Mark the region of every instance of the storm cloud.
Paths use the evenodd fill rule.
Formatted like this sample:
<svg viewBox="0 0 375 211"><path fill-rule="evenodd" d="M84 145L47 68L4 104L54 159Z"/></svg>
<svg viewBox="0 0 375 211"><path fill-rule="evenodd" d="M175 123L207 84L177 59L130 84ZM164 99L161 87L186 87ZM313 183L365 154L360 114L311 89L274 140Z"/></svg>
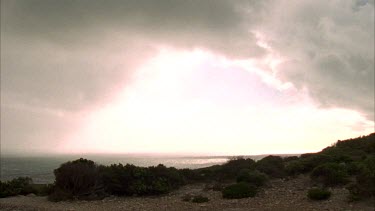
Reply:
<svg viewBox="0 0 375 211"><path fill-rule="evenodd" d="M35 143L44 143L43 140L56 139L73 130L69 125L78 125L86 110L100 107L113 98L117 91L132 85L137 68L144 62L158 54L160 48L166 47L181 50L201 49L231 60L259 60L272 56L281 57L281 62L274 68L264 67L264 72L285 83L291 83L298 90L308 92L318 105L324 108L332 108L336 107L358 111L370 121L374 121L374 0L322 1L269 1L241 0L237 1L215 0L160 0L156 1L136 0L110 0L106 1L86 0L6 0L1 2L1 131L2 146L18 148L10 143L17 143L21 146L24 140L39 140Z"/></svg>

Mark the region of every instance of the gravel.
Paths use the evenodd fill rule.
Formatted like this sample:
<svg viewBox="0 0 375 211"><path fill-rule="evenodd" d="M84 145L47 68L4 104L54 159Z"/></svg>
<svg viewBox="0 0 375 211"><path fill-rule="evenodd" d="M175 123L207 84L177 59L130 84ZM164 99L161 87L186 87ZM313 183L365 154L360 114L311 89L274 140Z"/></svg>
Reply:
<svg viewBox="0 0 375 211"><path fill-rule="evenodd" d="M368 201L349 203L347 199L349 192L344 188L331 188L332 196L329 200L323 201L313 201L307 198L306 193L311 186L309 179L305 176L301 176L288 180L279 179L273 180L253 198L239 199L223 199L220 192L211 190L207 190L207 184L197 184L184 186L178 190L166 195L154 197L119 197L111 196L102 200L94 201L77 201L55 202L49 202L46 197L31 196L19 196L0 199L0 210L12 211L57 210L73 211L90 210L135 210L133 211L155 210L159 211L164 210L180 211L201 210L222 210L226 211L261 210L324 210L333 211L337 210L374 211L375 205L374 201ZM209 198L209 202L199 204L181 200L186 194L203 195Z"/></svg>

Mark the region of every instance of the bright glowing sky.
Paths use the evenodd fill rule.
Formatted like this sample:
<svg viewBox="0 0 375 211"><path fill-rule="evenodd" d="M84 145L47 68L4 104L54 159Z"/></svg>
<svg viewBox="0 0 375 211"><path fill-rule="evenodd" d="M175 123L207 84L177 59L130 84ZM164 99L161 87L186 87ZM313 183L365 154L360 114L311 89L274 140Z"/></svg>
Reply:
<svg viewBox="0 0 375 211"><path fill-rule="evenodd" d="M152 153L225 155L283 153L298 153L318 151L338 140L374 133L374 1L359 0L347 1L224 1L106 1L106 5L99 1L48 1L38 0L20 1L1 1L1 153Z"/></svg>

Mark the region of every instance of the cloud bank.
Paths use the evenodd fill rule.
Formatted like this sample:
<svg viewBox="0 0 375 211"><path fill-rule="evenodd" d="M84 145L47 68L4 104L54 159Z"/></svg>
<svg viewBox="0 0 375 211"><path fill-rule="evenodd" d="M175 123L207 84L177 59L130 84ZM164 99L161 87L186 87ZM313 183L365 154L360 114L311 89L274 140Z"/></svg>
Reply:
<svg viewBox="0 0 375 211"><path fill-rule="evenodd" d="M352 109L362 114L370 121L374 121L374 0L326 1L260 1L242 0L238 1L210 0L200 1L188 0L174 1L170 0L150 1L141 0L109 1L82 0L78 1L15 0L1 2L1 130L6 132L1 134L3 148L18 150L28 141L42 144L49 140L63 140L61 137L74 131L75 127L69 127L65 125L80 125L88 112L106 105L118 92L135 83L137 70L143 63L156 56L165 47L183 51L191 51L199 49L233 60L261 61L270 58L280 58L278 65L258 66L265 74L282 83L290 83L301 92L307 92L321 108L337 108Z"/></svg>

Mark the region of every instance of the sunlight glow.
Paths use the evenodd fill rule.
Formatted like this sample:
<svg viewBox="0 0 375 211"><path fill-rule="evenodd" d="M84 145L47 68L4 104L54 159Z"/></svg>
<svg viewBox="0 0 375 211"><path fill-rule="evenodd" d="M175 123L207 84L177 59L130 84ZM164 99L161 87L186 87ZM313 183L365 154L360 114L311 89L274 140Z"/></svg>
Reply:
<svg viewBox="0 0 375 211"><path fill-rule="evenodd" d="M93 112L88 117L83 127L73 137L67 137L66 143L62 146L62 151L69 152L146 153L150 152L192 154L230 155L273 153L296 153L318 151L340 138L352 137L372 132L374 124L368 121L357 112L338 108L332 109L322 109L315 107L304 92L289 95L293 87L288 83L283 83L272 77L272 73L262 71L255 61L233 61L199 50L179 52L171 49L162 49L158 56L148 61L137 72L136 81L132 86L120 91L115 99L106 106ZM238 104L228 104L226 95L217 95L227 90L215 90L215 83L226 78L216 78L220 70L226 77L227 71L231 71L228 76L250 72L256 75L249 75L249 80L253 77L261 77L265 85L254 85L253 90L237 90L245 93L249 92L250 99L242 100ZM294 103L275 104L274 100L289 98L295 99ZM230 90L234 87L241 87L241 83L252 83L252 81L239 82L235 84L222 83ZM278 59L267 61L271 67L278 64ZM267 87L262 95L255 95ZM275 97L272 89L280 96ZM271 96L264 101L263 96Z"/></svg>

